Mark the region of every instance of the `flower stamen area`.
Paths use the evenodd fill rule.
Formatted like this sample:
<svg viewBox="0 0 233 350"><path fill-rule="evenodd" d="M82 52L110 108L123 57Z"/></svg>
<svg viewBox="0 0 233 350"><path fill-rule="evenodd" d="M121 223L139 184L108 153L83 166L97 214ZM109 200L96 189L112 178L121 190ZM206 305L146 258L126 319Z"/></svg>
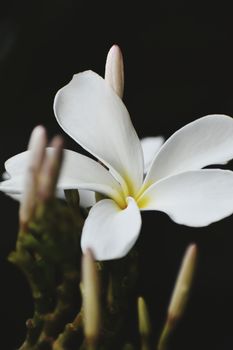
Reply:
<svg viewBox="0 0 233 350"><path fill-rule="evenodd" d="M140 209L144 209L144 208L148 207L148 205L150 201L149 196L140 196L137 200L137 204Z"/></svg>
<svg viewBox="0 0 233 350"><path fill-rule="evenodd" d="M123 191L121 192L123 193L118 193L118 196L114 198L115 202L117 203L121 210L123 210L127 208L128 204L128 198L130 197L134 199L140 209L143 209L147 207L150 200L148 194L146 197L144 194L145 190L150 186L149 182L146 186L145 184L141 187L139 191L135 192L135 187L132 181L129 180L129 177L127 183L126 181L127 187L127 192Z"/></svg>

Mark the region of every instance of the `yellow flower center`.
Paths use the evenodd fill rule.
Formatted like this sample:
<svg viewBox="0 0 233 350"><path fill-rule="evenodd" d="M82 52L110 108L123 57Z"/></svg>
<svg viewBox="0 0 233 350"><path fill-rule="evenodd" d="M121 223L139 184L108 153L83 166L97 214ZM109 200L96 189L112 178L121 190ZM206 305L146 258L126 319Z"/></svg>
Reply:
<svg viewBox="0 0 233 350"><path fill-rule="evenodd" d="M124 178L126 186L115 200L119 206L122 210L126 208L127 208L128 203L127 202L127 198L130 197L134 198L139 208L142 209L147 207L150 200L148 195L145 196L144 193L149 186L150 188L151 183L147 183L141 186L140 190L138 191L135 190L135 186L132 180L128 176L124 176Z"/></svg>

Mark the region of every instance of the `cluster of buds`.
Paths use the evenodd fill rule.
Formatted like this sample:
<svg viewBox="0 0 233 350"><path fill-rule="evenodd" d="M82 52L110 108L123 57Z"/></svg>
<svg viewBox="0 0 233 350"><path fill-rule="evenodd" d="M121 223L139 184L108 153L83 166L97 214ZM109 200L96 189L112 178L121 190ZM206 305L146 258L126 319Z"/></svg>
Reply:
<svg viewBox="0 0 233 350"><path fill-rule="evenodd" d="M57 181L62 161L63 140L59 135L53 138L50 144L50 149L46 149L47 143L46 131L42 126L38 126L33 130L30 140L28 148L30 152L30 156L27 170L25 176L25 183L19 213L19 217L21 228L23 231L27 226L34 214L37 206L40 203L46 202L54 196Z"/></svg>
<svg viewBox="0 0 233 350"><path fill-rule="evenodd" d="M33 132L29 143L30 159L25 179L25 189L21 202L19 214L20 220L20 231L15 252L11 253L9 259L21 268L26 275L31 286L35 304L35 313L33 318L27 322L28 332L27 338L20 349L25 350L49 349L54 350L72 350L76 348L85 349L107 349L114 348L114 343L122 331L122 327L118 327L119 322L124 324L126 307L132 295L132 285L135 289L135 276L131 270L137 268L134 253L125 260L108 263L96 262L91 250L87 250L81 260L81 252L77 246L73 253L80 257L75 260L70 251L63 254L62 249L67 247L56 247L59 243L59 235L67 235L69 231L77 231L70 236L72 245L74 236L80 237L80 222L76 225L71 223L70 218L73 214L66 212L64 219L70 222L63 232L52 232L48 217L48 211L53 215L57 215L54 203L61 203L55 199L56 186L62 164L62 156L63 142L60 137L55 137L46 149L47 141L45 129L39 126ZM157 345L152 345L153 333L149 314L145 300L141 297L135 298L135 308L137 300L138 308L138 331L141 341L140 349L145 350L153 349L166 350L168 346L168 341L177 323L183 315L190 291L196 266L197 250L195 245L191 245L186 251L168 309L166 322ZM67 191L68 204L62 204L62 211L64 206L70 210L75 209L75 218L78 210L78 202L72 191ZM48 283L46 275L50 273L53 268L62 275L60 284ZM132 341L126 339L121 349L136 349ZM122 288L124 277L134 280L130 287ZM61 216L52 220L61 220L59 224L63 225ZM81 309L77 310L81 299ZM44 234L47 240L41 239ZM49 246L44 243L50 241ZM51 305L51 299L55 300ZM49 231L42 233L41 230ZM80 284L80 295L78 290Z"/></svg>
<svg viewBox="0 0 233 350"><path fill-rule="evenodd" d="M138 330L141 341L140 350L150 350L154 349L161 350L168 350L169 340L173 332L184 313L191 290L197 263L197 249L196 245L190 245L187 249L184 256L177 278L168 308L166 321L157 345L152 346L152 327L148 309L145 301L143 297L137 297L138 313ZM89 349L98 349L98 342L101 338L101 316L100 293L100 282L98 276L98 274L92 252L88 251L83 258L83 275L82 286L84 322L84 332L87 344ZM124 345L124 349L134 349L133 345L129 343Z"/></svg>

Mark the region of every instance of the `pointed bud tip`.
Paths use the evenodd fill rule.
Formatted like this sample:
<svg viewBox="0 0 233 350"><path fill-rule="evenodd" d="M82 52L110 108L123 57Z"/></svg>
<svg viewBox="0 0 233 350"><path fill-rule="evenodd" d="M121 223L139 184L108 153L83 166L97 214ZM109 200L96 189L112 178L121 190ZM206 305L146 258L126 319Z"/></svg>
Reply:
<svg viewBox="0 0 233 350"><path fill-rule="evenodd" d="M32 137L39 136L47 135L46 134L46 130L44 126L40 125L39 125L35 127L34 128L31 134Z"/></svg>
<svg viewBox="0 0 233 350"><path fill-rule="evenodd" d="M138 299L138 305L140 305L144 303L144 300L142 296L139 296Z"/></svg>
<svg viewBox="0 0 233 350"><path fill-rule="evenodd" d="M186 250L185 256L193 256L191 257L196 258L198 251L197 245L194 243L193 243L189 245Z"/></svg>
<svg viewBox="0 0 233 350"><path fill-rule="evenodd" d="M62 136L58 135L57 135L54 137L53 138L50 145L55 148L60 149L64 147L64 140Z"/></svg>
<svg viewBox="0 0 233 350"><path fill-rule="evenodd" d="M139 330L141 336L149 336L149 335L151 332L151 327L149 315L146 303L143 297L141 296L139 297L138 298L138 312Z"/></svg>
<svg viewBox="0 0 233 350"><path fill-rule="evenodd" d="M197 244L195 243L191 243L188 247L188 249L192 249L193 251L197 251Z"/></svg>
<svg viewBox="0 0 233 350"><path fill-rule="evenodd" d="M197 248L196 244L192 244L187 247L184 255L179 271L171 298L171 300L168 309L168 317L171 323L175 323L180 319L184 312L187 302L191 290L196 268L197 262Z"/></svg>
<svg viewBox="0 0 233 350"><path fill-rule="evenodd" d="M34 128L31 134L30 140L29 141L28 148L30 152L29 160L27 165L27 169L25 177L24 189L20 206L19 213L20 224L22 229L26 228L28 222L33 215L36 203L37 180L41 165L43 161L44 157L45 149L47 142L47 137L46 130L43 126L39 125Z"/></svg>
<svg viewBox="0 0 233 350"><path fill-rule="evenodd" d="M36 148L41 144L46 144L47 140L47 136L46 129L41 125L37 125L33 130L31 134L29 142L28 149Z"/></svg>
<svg viewBox="0 0 233 350"><path fill-rule="evenodd" d="M91 248L86 248L84 252L83 253L83 260L85 257L90 259L94 261L95 261L95 259L93 251Z"/></svg>
<svg viewBox="0 0 233 350"><path fill-rule="evenodd" d="M124 68L123 57L120 49L118 45L114 44L110 49L107 55L107 57L105 67L105 78L106 82L110 85L119 97L122 98L124 89Z"/></svg>
<svg viewBox="0 0 233 350"><path fill-rule="evenodd" d="M109 54L112 53L116 54L117 53L121 54L121 50L118 44L113 44L109 50Z"/></svg>
<svg viewBox="0 0 233 350"><path fill-rule="evenodd" d="M121 66L120 69L122 70L121 74L123 74L123 57L122 52L120 48L117 44L113 44L115 45L112 45L108 52L107 57L106 63L106 67L110 69L110 66L112 70L115 65L115 70L117 66L118 64L118 70L120 65Z"/></svg>

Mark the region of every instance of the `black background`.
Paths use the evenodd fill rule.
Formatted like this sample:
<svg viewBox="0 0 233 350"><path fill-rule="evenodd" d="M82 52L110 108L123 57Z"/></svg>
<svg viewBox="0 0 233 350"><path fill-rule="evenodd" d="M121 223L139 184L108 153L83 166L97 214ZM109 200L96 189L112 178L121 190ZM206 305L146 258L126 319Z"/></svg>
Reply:
<svg viewBox="0 0 233 350"><path fill-rule="evenodd" d="M35 125L42 124L47 128L50 136L62 132L54 119L52 107L54 95L58 89L68 82L73 74L90 68L103 76L106 54L113 43L119 44L124 54L126 82L124 99L139 136L163 135L167 138L177 129L196 118L213 113L223 113L233 116L233 13L229 4L225 2L220 3L172 0L147 2L94 1L49 0L45 1L8 1L6 5L1 4L0 21L0 160L2 172L4 161L11 156L25 150L30 132ZM182 255L189 242L196 242L199 247L199 263L194 288L186 314L173 337L171 350L233 349L233 273L232 234L233 216L206 228L194 229L176 225L164 214L156 212L143 213L143 229L139 241L141 261L140 293L145 296L150 308L155 340L164 320L166 307ZM14 247L17 230L17 203L0 193L0 292L0 337L1 349L13 350L22 342L25 330L24 321L32 314L32 303L29 290L23 277L7 261L6 257ZM66 147L76 150L81 149L65 135ZM232 163L227 167L232 168Z"/></svg>

